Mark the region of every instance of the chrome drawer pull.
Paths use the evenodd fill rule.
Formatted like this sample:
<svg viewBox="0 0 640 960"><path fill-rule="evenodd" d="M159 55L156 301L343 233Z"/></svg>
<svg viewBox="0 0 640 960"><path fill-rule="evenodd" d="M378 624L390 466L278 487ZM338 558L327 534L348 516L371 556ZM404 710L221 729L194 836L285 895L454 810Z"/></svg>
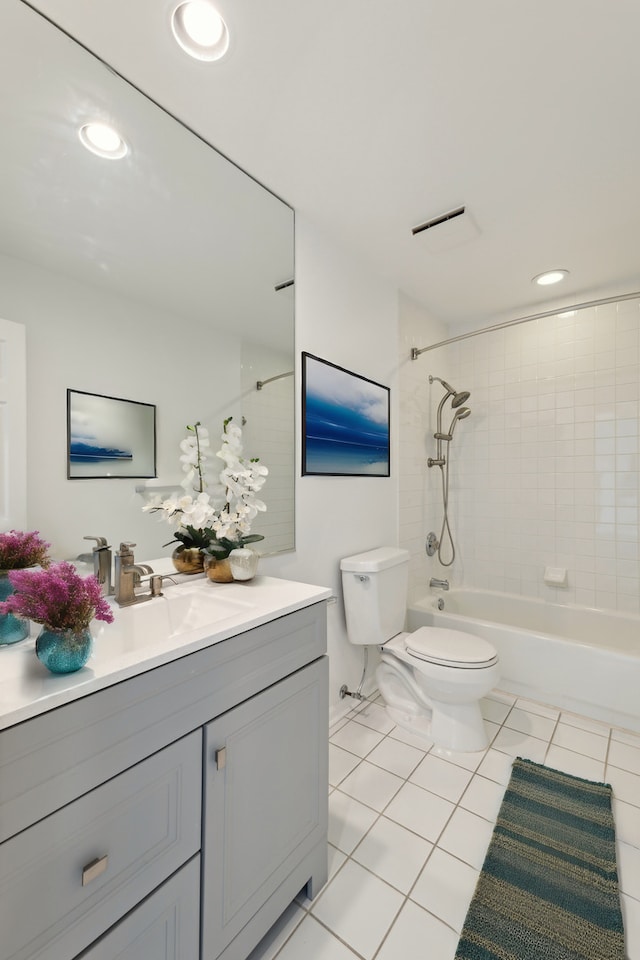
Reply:
<svg viewBox="0 0 640 960"><path fill-rule="evenodd" d="M83 868L82 873L82 885L85 886L94 880L107 870L108 862L108 854L92 861Z"/></svg>

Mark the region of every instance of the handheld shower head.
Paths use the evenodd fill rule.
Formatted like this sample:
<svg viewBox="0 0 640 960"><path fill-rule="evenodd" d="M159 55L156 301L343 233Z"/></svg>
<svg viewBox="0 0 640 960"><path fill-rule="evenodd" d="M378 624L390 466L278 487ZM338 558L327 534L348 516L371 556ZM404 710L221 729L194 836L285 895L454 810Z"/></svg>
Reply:
<svg viewBox="0 0 640 960"><path fill-rule="evenodd" d="M459 407L455 412L454 416L450 425L448 433L448 440L452 439L453 434L456 424L458 420L465 419L470 416L471 410L467 407Z"/></svg>

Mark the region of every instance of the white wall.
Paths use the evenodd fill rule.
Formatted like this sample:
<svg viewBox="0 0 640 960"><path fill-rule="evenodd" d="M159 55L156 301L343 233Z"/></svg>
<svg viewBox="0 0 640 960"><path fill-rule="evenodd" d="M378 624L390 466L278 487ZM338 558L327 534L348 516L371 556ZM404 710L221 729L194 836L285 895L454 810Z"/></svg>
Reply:
<svg viewBox="0 0 640 960"><path fill-rule="evenodd" d="M354 700L339 700L338 691L344 682L353 690L361 678L363 651L348 644L345 627L339 566L340 558L381 545L397 543L398 437L398 367L397 363L398 309L396 290L344 250L339 248L299 214L296 221L296 290L297 466L296 497L296 553L262 561L263 572L329 587L339 600L328 607L330 672L330 703L333 717L353 706ZM391 411L392 457L390 478L353 478L300 476L300 353L304 350L392 388ZM375 657L372 661L367 688L371 690Z"/></svg>

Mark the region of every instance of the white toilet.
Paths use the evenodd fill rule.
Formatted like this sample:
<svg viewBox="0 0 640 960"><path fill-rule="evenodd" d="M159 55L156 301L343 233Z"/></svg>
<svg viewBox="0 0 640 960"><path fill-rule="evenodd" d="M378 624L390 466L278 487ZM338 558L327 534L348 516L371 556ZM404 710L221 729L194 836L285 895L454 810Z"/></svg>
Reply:
<svg viewBox="0 0 640 960"><path fill-rule="evenodd" d="M454 751L471 752L485 749L488 741L478 702L495 686L499 678L498 656L491 644L481 638L465 632L434 627L422 627L411 633L403 632L407 600L409 553L399 548L383 547L342 559L341 568L348 638L352 644L378 645L381 649L381 662L376 671L376 681L390 716L398 725L434 741L437 746Z"/></svg>

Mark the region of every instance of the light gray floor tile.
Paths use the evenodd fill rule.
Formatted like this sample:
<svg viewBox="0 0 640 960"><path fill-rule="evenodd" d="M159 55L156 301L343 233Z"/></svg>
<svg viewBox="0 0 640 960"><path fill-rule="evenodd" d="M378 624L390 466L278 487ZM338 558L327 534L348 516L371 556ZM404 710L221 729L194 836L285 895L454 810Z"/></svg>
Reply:
<svg viewBox="0 0 640 960"><path fill-rule="evenodd" d="M511 775L512 767L514 758L511 755L492 748L487 751L486 755L478 767L477 772L480 775L503 785L507 784Z"/></svg>
<svg viewBox="0 0 640 960"><path fill-rule="evenodd" d="M428 913L410 900L405 903L391 930L377 955L376 960L406 960L422 956L431 960L453 960L459 938L456 933L437 918Z"/></svg>
<svg viewBox="0 0 640 960"><path fill-rule="evenodd" d="M433 847L431 843L382 815L375 823L352 854L354 859L388 883L406 894L410 889L423 866Z"/></svg>
<svg viewBox="0 0 640 960"><path fill-rule="evenodd" d="M311 915L307 915L299 925L278 955L278 960L357 960L357 955L328 930L324 927Z"/></svg>
<svg viewBox="0 0 640 960"><path fill-rule="evenodd" d="M466 915L479 875L479 870L462 861L437 846L431 854L409 897L449 925L459 934L462 928Z"/></svg>
<svg viewBox="0 0 640 960"><path fill-rule="evenodd" d="M279 919L271 928L266 935L249 955L248 960L272 960L306 915L305 911L294 901L284 912Z"/></svg>
<svg viewBox="0 0 640 960"><path fill-rule="evenodd" d="M328 836L329 842L346 854L350 854L355 847L378 817L376 811L361 803L337 789L329 797L329 813Z"/></svg>
<svg viewBox="0 0 640 960"><path fill-rule="evenodd" d="M348 860L311 908L311 913L366 960L373 956L394 920L404 900L403 895L355 862Z"/></svg>
<svg viewBox="0 0 640 960"><path fill-rule="evenodd" d="M558 719L560 712L558 708L553 707L525 698L518 698L516 702L516 707L521 710L554 720Z"/></svg>
<svg viewBox="0 0 640 960"><path fill-rule="evenodd" d="M341 791L372 807L379 812L382 812L392 798L404 784L403 779L365 760L363 760L340 784Z"/></svg>
<svg viewBox="0 0 640 960"><path fill-rule="evenodd" d="M387 737L367 755L367 760L405 779L410 775L425 755L423 751L399 740Z"/></svg>
<svg viewBox="0 0 640 960"><path fill-rule="evenodd" d="M614 766L628 771L640 776L640 748L618 741L612 739L609 744L608 763Z"/></svg>
<svg viewBox="0 0 640 960"><path fill-rule="evenodd" d="M621 896L621 905L625 934L625 955L628 960L640 960L640 902L623 894Z"/></svg>
<svg viewBox="0 0 640 960"><path fill-rule="evenodd" d="M372 703L368 702L364 706L357 714L354 719L358 722L385 734L391 731L395 726L395 722L391 720L386 710L385 706L378 703Z"/></svg>
<svg viewBox="0 0 640 960"><path fill-rule="evenodd" d="M613 789L614 796L633 805L640 807L640 776L618 768L608 763L606 770L606 782L610 783Z"/></svg>
<svg viewBox="0 0 640 960"><path fill-rule="evenodd" d="M492 747L513 757L519 756L525 759L529 759L535 762L542 763L547 749L547 742L511 728L503 727L492 743Z"/></svg>
<svg viewBox="0 0 640 960"><path fill-rule="evenodd" d="M333 735L331 742L340 747L362 758L366 756L383 738L383 734L354 721L351 721Z"/></svg>
<svg viewBox="0 0 640 960"><path fill-rule="evenodd" d="M461 808L457 808L451 817L438 842L438 846L479 870L482 866L493 831L493 824L475 814Z"/></svg>
<svg viewBox="0 0 640 960"><path fill-rule="evenodd" d="M502 724L511 709L511 704L507 704L488 698L483 698L480 703L482 715L485 720L489 720L495 723Z"/></svg>
<svg viewBox="0 0 640 960"><path fill-rule="evenodd" d="M604 762L567 749L552 743L546 755L545 764L554 769L579 777L604 783L604 773L605 767Z"/></svg>
<svg viewBox="0 0 640 960"><path fill-rule="evenodd" d="M620 890L637 901L640 901L640 849L631 846L623 842L617 841L616 848Z"/></svg>
<svg viewBox="0 0 640 960"><path fill-rule="evenodd" d="M427 737L414 733L399 726L397 726L389 733L389 737L400 741L422 750L426 753L433 747L433 741Z"/></svg>
<svg viewBox="0 0 640 960"><path fill-rule="evenodd" d="M543 716L521 709L517 704L510 712L505 722L505 726L511 729L539 739L549 741L556 725L556 719Z"/></svg>
<svg viewBox="0 0 640 960"><path fill-rule="evenodd" d="M386 816L428 840L435 842L454 809L454 804L413 784L407 782L396 795L384 812Z"/></svg>
<svg viewBox="0 0 640 960"><path fill-rule="evenodd" d="M505 792L505 786L479 775L475 775L465 791L459 803L461 807L495 823Z"/></svg>
<svg viewBox="0 0 640 960"><path fill-rule="evenodd" d="M409 781L427 790L455 803L459 800L473 775L471 771L450 762L432 754L428 754L409 778Z"/></svg>
<svg viewBox="0 0 640 960"><path fill-rule="evenodd" d="M554 732L552 742L553 744L598 760L605 761L607 754L608 738L577 727L560 722Z"/></svg>
<svg viewBox="0 0 640 960"><path fill-rule="evenodd" d="M640 807L634 806L616 798L614 793L613 806L613 812L615 824L616 837L620 840L640 849Z"/></svg>
<svg viewBox="0 0 640 960"><path fill-rule="evenodd" d="M361 758L345 750L333 743L329 743L329 782L331 786L336 786L361 762Z"/></svg>

